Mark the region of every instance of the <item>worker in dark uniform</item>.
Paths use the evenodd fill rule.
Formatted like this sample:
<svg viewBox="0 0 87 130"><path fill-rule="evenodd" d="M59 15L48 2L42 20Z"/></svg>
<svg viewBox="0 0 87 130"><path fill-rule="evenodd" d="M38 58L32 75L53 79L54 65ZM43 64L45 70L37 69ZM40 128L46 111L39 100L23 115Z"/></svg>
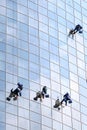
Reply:
<svg viewBox="0 0 87 130"><path fill-rule="evenodd" d="M82 33L83 31L82 30L82 26L78 24L78 25L75 26L75 29L71 29L69 32L68 36L72 35L72 38L74 38L74 34L78 33L76 32Z"/></svg>
<svg viewBox="0 0 87 130"><path fill-rule="evenodd" d="M77 32L82 33L82 26L78 24L79 25L76 25L74 30L72 30L76 33Z"/></svg>
<svg viewBox="0 0 87 130"><path fill-rule="evenodd" d="M65 102L66 107L67 106L67 102L69 103L73 103L72 102L71 98L68 92L63 96L63 101L62 99L61 103Z"/></svg>
<svg viewBox="0 0 87 130"><path fill-rule="evenodd" d="M17 83L18 86L14 91L13 88L11 90L9 96L6 98L9 102L13 96L13 100L17 100L19 95L20 96L21 96L21 92L23 88L23 85L19 83Z"/></svg>

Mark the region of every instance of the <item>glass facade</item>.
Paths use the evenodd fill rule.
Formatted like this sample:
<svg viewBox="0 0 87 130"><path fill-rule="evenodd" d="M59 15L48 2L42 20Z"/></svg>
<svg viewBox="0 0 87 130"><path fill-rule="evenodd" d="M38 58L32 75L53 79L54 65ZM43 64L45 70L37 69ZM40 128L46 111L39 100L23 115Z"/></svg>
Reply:
<svg viewBox="0 0 87 130"><path fill-rule="evenodd" d="M86 81L87 75L87 29L87 0L0 0L0 98L0 130L87 130L87 85ZM53 106L58 95L61 100L66 92L69 92L72 98L73 102L59 111L53 107ZM11 100L10 102L6 101L6 97L8 96L11 88L17 88L17 82L21 82L23 84L24 88L22 92L22 97L19 97L18 101ZM42 103L34 101L33 98L37 91L41 90L45 84L48 88L49 98L44 99ZM75 27L79 23L83 28L83 34L76 33L74 39L67 36L70 29Z"/></svg>

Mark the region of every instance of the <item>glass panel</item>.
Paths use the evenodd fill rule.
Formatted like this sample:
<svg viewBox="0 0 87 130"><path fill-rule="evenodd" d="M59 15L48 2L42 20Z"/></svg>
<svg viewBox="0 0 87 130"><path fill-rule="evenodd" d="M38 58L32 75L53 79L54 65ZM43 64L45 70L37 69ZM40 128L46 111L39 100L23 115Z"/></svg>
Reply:
<svg viewBox="0 0 87 130"><path fill-rule="evenodd" d="M49 18L54 20L57 19L57 14L55 14L55 13L48 10L48 16ZM59 9L59 8L58 7L58 9Z"/></svg>
<svg viewBox="0 0 87 130"><path fill-rule="evenodd" d="M17 125L21 128L30 130L29 129L29 120L28 120L24 118L19 117L19 118L18 122L19 120L18 124L20 125Z"/></svg>
<svg viewBox="0 0 87 130"><path fill-rule="evenodd" d="M0 5L0 14L4 15L5 17L6 13L6 7L5 9L2 5L2 8Z"/></svg>
<svg viewBox="0 0 87 130"><path fill-rule="evenodd" d="M5 130L6 126L6 124L2 123L0 123L0 128L1 130Z"/></svg>
<svg viewBox="0 0 87 130"><path fill-rule="evenodd" d="M29 66L30 70L31 71L39 74L40 70L39 65L37 65L31 62Z"/></svg>
<svg viewBox="0 0 87 130"><path fill-rule="evenodd" d="M10 125L6 125L6 130L17 130L17 127L12 126Z"/></svg>
<svg viewBox="0 0 87 130"><path fill-rule="evenodd" d="M81 112L86 115L87 115L87 107L82 105L81 106Z"/></svg>
<svg viewBox="0 0 87 130"><path fill-rule="evenodd" d="M17 115L17 106L12 105L10 104L6 104L6 112Z"/></svg>
<svg viewBox="0 0 87 130"><path fill-rule="evenodd" d="M45 16L41 14L39 14L39 21L43 23L48 25L48 17Z"/></svg>
<svg viewBox="0 0 87 130"><path fill-rule="evenodd" d="M40 57L42 57L49 60L49 52L43 49L40 49Z"/></svg>
<svg viewBox="0 0 87 130"><path fill-rule="evenodd" d="M0 70L5 71L5 62L1 61L0 64Z"/></svg>
<svg viewBox="0 0 87 130"><path fill-rule="evenodd" d="M62 121L61 114L60 112L53 110L52 111L52 118L57 121L61 122ZM54 105L54 104L53 103L53 105Z"/></svg>
<svg viewBox="0 0 87 130"><path fill-rule="evenodd" d="M36 55L39 55L39 48L36 46L30 44L29 49L30 53L32 53Z"/></svg>
<svg viewBox="0 0 87 130"><path fill-rule="evenodd" d="M64 78L66 77L61 76L61 84L69 88L69 79Z"/></svg>
<svg viewBox="0 0 87 130"><path fill-rule="evenodd" d="M5 86L6 88L5 84L5 81L0 80L0 91L3 90L1 91L5 91Z"/></svg>
<svg viewBox="0 0 87 130"><path fill-rule="evenodd" d="M5 53L1 51L0 52L0 59L1 61L5 61Z"/></svg>
<svg viewBox="0 0 87 130"><path fill-rule="evenodd" d="M46 76L44 77L50 78L50 70L49 70L45 68L41 67L41 75Z"/></svg>
<svg viewBox="0 0 87 130"><path fill-rule="evenodd" d="M5 113L0 111L0 122L5 122Z"/></svg>
<svg viewBox="0 0 87 130"><path fill-rule="evenodd" d="M79 89L80 94L86 97L87 97L87 88L85 88L82 86L80 86Z"/></svg>
<svg viewBox="0 0 87 130"><path fill-rule="evenodd" d="M18 4L17 6L18 12L19 12L26 15L28 14L28 10L25 6L24 8L24 5L22 5Z"/></svg>
<svg viewBox="0 0 87 130"><path fill-rule="evenodd" d="M34 121L35 122L41 123L41 116L38 114L30 111L30 120Z"/></svg>
<svg viewBox="0 0 87 130"><path fill-rule="evenodd" d="M41 66L48 68L49 68L50 64L49 65L49 61L45 60L47 59L40 58L40 62Z"/></svg>
<svg viewBox="0 0 87 130"><path fill-rule="evenodd" d="M30 127L31 125L31 130L41 130L41 128L40 124L33 122L32 121Z"/></svg>
<svg viewBox="0 0 87 130"><path fill-rule="evenodd" d="M52 130L52 128L47 127L43 125L42 126L42 130Z"/></svg>
<svg viewBox="0 0 87 130"><path fill-rule="evenodd" d="M6 123L13 125L16 125L17 127L17 116L10 114L7 113L6 116Z"/></svg>
<svg viewBox="0 0 87 130"><path fill-rule="evenodd" d="M71 120L71 118L65 115L63 115L63 120L64 124L68 125L66 126L71 126L72 125Z"/></svg>
<svg viewBox="0 0 87 130"><path fill-rule="evenodd" d="M5 103L0 101L0 111L5 111ZM1 128L1 127L0 126L0 128Z"/></svg>
<svg viewBox="0 0 87 130"><path fill-rule="evenodd" d="M73 125L73 128L78 130L82 130L81 127L81 123L75 120L72 121Z"/></svg>
<svg viewBox="0 0 87 130"><path fill-rule="evenodd" d="M40 106L37 102L31 101L30 102L30 110L36 112L40 114L41 110L40 111ZM31 99L35 98L33 97L36 96L36 93L34 93ZM31 91L31 93L32 93L32 92Z"/></svg>
<svg viewBox="0 0 87 130"><path fill-rule="evenodd" d="M59 82L60 78L59 79L59 74L55 72L51 71L51 79L57 82Z"/></svg>
<svg viewBox="0 0 87 130"><path fill-rule="evenodd" d="M79 94L75 92L72 90L71 91L71 95L72 99L77 100L75 101L79 101Z"/></svg>
<svg viewBox="0 0 87 130"><path fill-rule="evenodd" d="M60 122L54 121L53 122L53 129L58 130L56 129L62 130L62 124L58 123Z"/></svg>
<svg viewBox="0 0 87 130"><path fill-rule="evenodd" d="M72 110L72 117L77 120L80 121L80 112L73 109Z"/></svg>
<svg viewBox="0 0 87 130"><path fill-rule="evenodd" d="M50 46L50 52L56 54L54 55L58 55L58 48L57 47L52 45L51 43Z"/></svg>
<svg viewBox="0 0 87 130"><path fill-rule="evenodd" d="M6 73L4 71L0 71L0 79L5 80L6 79ZM1 84L1 83L0 83ZM3 84L3 83L2 83ZM5 84L4 84L5 85ZM5 86L4 87L5 87Z"/></svg>
<svg viewBox="0 0 87 130"><path fill-rule="evenodd" d="M78 92L79 88L78 84L75 82L71 80L70 83L70 88L75 91Z"/></svg>
<svg viewBox="0 0 87 130"><path fill-rule="evenodd" d="M29 77L31 81L32 80L35 82L39 82L40 78L39 74L38 74L31 72L30 73Z"/></svg>
<svg viewBox="0 0 87 130"><path fill-rule="evenodd" d="M80 100L81 104L82 104L86 106L87 106L87 97L81 96L80 94Z"/></svg>
<svg viewBox="0 0 87 130"><path fill-rule="evenodd" d="M5 101L5 92L1 91L0 92L0 97L2 97L0 100L3 101Z"/></svg>
<svg viewBox="0 0 87 130"><path fill-rule="evenodd" d="M82 130L86 130L87 129L87 125L82 124Z"/></svg>
<svg viewBox="0 0 87 130"><path fill-rule="evenodd" d="M62 9L61 8L57 8L57 11L58 15L64 18L65 18L65 11Z"/></svg>
<svg viewBox="0 0 87 130"><path fill-rule="evenodd" d="M51 109L44 106L42 106L42 115L46 116L51 118Z"/></svg>
<svg viewBox="0 0 87 130"><path fill-rule="evenodd" d="M69 78L69 74L68 70L65 69L61 67L60 70L60 74L66 78Z"/></svg>
<svg viewBox="0 0 87 130"><path fill-rule="evenodd" d="M51 119L46 117L42 116L42 124L43 124L49 127L52 127L52 123Z"/></svg>
<svg viewBox="0 0 87 130"><path fill-rule="evenodd" d="M24 108L27 109L25 108L29 109L29 100L23 98L19 98L18 102L20 107Z"/></svg>
<svg viewBox="0 0 87 130"><path fill-rule="evenodd" d="M71 108L70 107L66 107L63 109L63 113L71 117ZM69 105L68 104L68 106L69 106Z"/></svg>
<svg viewBox="0 0 87 130"><path fill-rule="evenodd" d="M56 13L56 6L53 4L49 2L48 5L48 10L52 11L52 12Z"/></svg>
<svg viewBox="0 0 87 130"><path fill-rule="evenodd" d="M67 126L63 125L63 130L71 130L73 129Z"/></svg>
<svg viewBox="0 0 87 130"><path fill-rule="evenodd" d="M86 124L87 126L87 116L83 114L81 114L81 119L82 123Z"/></svg>
<svg viewBox="0 0 87 130"><path fill-rule="evenodd" d="M48 26L45 24L39 22L39 30L44 32L48 34Z"/></svg>

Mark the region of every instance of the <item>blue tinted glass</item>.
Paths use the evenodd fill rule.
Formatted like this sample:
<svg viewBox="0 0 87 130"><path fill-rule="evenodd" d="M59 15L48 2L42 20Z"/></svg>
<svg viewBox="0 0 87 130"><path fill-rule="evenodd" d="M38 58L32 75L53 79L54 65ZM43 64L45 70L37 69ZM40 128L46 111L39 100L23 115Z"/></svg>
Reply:
<svg viewBox="0 0 87 130"><path fill-rule="evenodd" d="M0 101L0 109L1 111L5 111L5 103ZM0 126L0 128L1 128L1 127Z"/></svg>
<svg viewBox="0 0 87 130"><path fill-rule="evenodd" d="M5 130L6 125L4 123L0 123L0 128L1 130Z"/></svg>
<svg viewBox="0 0 87 130"><path fill-rule="evenodd" d="M0 120L1 122L5 122L5 113L0 111ZM2 127L3 127L3 126L2 125ZM1 128L0 127L0 129L1 129Z"/></svg>
<svg viewBox="0 0 87 130"><path fill-rule="evenodd" d="M61 67L60 70L61 75L62 75L67 78L69 78L69 74L68 70L65 69Z"/></svg>
<svg viewBox="0 0 87 130"><path fill-rule="evenodd" d="M0 80L0 90L5 91L5 81Z"/></svg>
<svg viewBox="0 0 87 130"><path fill-rule="evenodd" d="M4 71L0 71L0 79L5 80L6 76L4 75L6 75Z"/></svg>
<svg viewBox="0 0 87 130"><path fill-rule="evenodd" d="M24 59L28 60L28 52L20 49L18 51L19 58L20 57Z"/></svg>

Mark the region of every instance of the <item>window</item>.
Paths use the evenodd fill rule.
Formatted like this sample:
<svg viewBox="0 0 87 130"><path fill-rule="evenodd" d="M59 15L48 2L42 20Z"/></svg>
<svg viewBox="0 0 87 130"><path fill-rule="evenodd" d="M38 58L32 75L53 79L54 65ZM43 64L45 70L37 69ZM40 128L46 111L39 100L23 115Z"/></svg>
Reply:
<svg viewBox="0 0 87 130"><path fill-rule="evenodd" d="M0 111L5 111L5 103L0 101ZM0 126L0 128L1 128L1 127Z"/></svg>
<svg viewBox="0 0 87 130"><path fill-rule="evenodd" d="M38 130L41 130L41 127L39 123L36 123L31 121L30 126L31 126L30 130L36 130L34 129Z"/></svg>
<svg viewBox="0 0 87 130"><path fill-rule="evenodd" d="M17 125L21 128L28 129L29 130L29 120L28 120L24 118L19 117L19 121L18 119L19 123L18 124L20 125Z"/></svg>
<svg viewBox="0 0 87 130"><path fill-rule="evenodd" d="M69 117L65 115L63 115L63 120L64 124L68 125L66 126L71 126L72 125L71 121L71 117Z"/></svg>
<svg viewBox="0 0 87 130"><path fill-rule="evenodd" d="M30 119L35 122L40 123L41 123L41 118L40 114L35 113L30 111Z"/></svg>
<svg viewBox="0 0 87 130"><path fill-rule="evenodd" d="M17 130L17 127L16 127L6 124L6 130ZM0 126L0 128L1 128L1 127ZM2 130L3 130L3 129L2 128Z"/></svg>
<svg viewBox="0 0 87 130"><path fill-rule="evenodd" d="M17 116L10 114L7 113L6 116L6 123L9 124L17 126Z"/></svg>
<svg viewBox="0 0 87 130"><path fill-rule="evenodd" d="M6 124L2 123L0 123L0 128L1 130L5 130L6 126Z"/></svg>
<svg viewBox="0 0 87 130"><path fill-rule="evenodd" d="M45 107L47 106L42 106L42 114L43 116L47 116L47 117L51 118L51 108Z"/></svg>
<svg viewBox="0 0 87 130"><path fill-rule="evenodd" d="M73 109L72 110L72 118L77 119L75 120L80 121L80 112Z"/></svg>
<svg viewBox="0 0 87 130"><path fill-rule="evenodd" d="M9 113L16 115L17 115L17 106L12 105L10 104L6 104L6 112Z"/></svg>
<svg viewBox="0 0 87 130"><path fill-rule="evenodd" d="M56 129L62 130L62 124L58 122L53 120L53 129L58 130Z"/></svg>
<svg viewBox="0 0 87 130"><path fill-rule="evenodd" d="M52 127L52 123L51 119L46 117L42 116L42 124L43 124L49 127Z"/></svg>

